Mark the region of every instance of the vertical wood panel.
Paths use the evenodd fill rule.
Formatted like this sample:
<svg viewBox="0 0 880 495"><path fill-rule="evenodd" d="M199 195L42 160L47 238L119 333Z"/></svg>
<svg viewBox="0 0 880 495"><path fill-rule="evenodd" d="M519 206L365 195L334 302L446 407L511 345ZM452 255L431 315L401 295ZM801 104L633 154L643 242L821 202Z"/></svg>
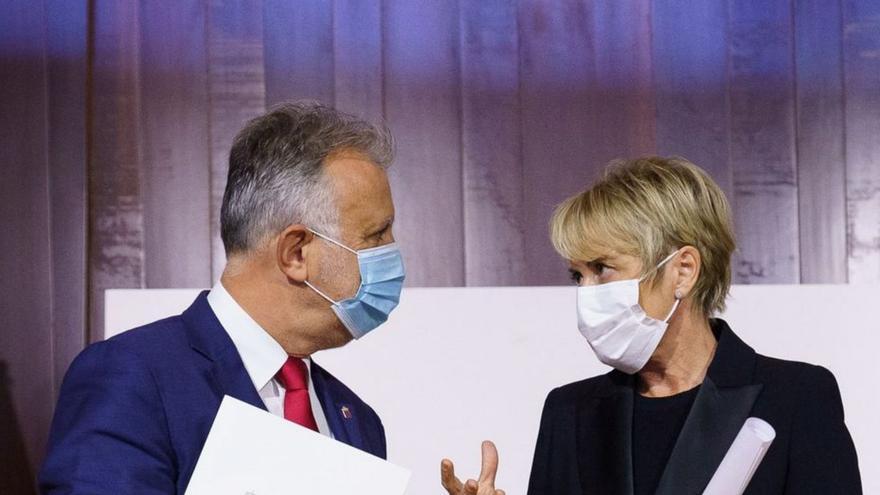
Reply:
<svg viewBox="0 0 880 495"><path fill-rule="evenodd" d="M846 158L848 233L848 272L850 283L880 283L880 138L880 48L880 3L873 0L845 0L844 5L844 24L845 42L844 47L846 98Z"/></svg>
<svg viewBox="0 0 880 495"><path fill-rule="evenodd" d="M50 0L46 3L47 15L48 138L47 144L49 169L52 266L52 324L54 368L53 372L54 390L57 395L63 377L70 363L86 343L86 240L87 218L86 147L86 76L87 72L88 4L86 0L74 1Z"/></svg>
<svg viewBox="0 0 880 495"><path fill-rule="evenodd" d="M390 171L398 219L395 233L410 261L407 271L407 284L417 286L459 286L464 284L464 263L461 148L458 37L458 11L454 2L440 2L421 5L407 0L389 0L385 6L384 46L385 52L385 113L398 143L398 162Z"/></svg>
<svg viewBox="0 0 880 495"><path fill-rule="evenodd" d="M595 92L589 109L593 115L593 124L590 131L598 135L603 148L595 150L591 159L601 164L616 158L630 158L656 153L656 138L655 119L656 107L652 74L652 45L651 6L649 1L632 1L628 2L593 2L593 24L591 30L594 41L594 55L596 67Z"/></svg>
<svg viewBox="0 0 880 495"><path fill-rule="evenodd" d="M333 31L335 37L333 58L334 64L333 73L335 77L335 107L343 111L353 113L374 122L383 120L382 23L381 0L336 0L334 4Z"/></svg>
<svg viewBox="0 0 880 495"><path fill-rule="evenodd" d="M89 149L89 339L95 341L103 339L104 289L144 287L144 235L141 181L139 106L139 17L137 4L116 2L112 0L99 0L94 3L93 28L93 55Z"/></svg>
<svg viewBox="0 0 880 495"><path fill-rule="evenodd" d="M264 4L264 28L265 89L267 106L294 99L315 99L327 104L334 103L333 6L332 1L307 1L293 2L285 0L267 0Z"/></svg>
<svg viewBox="0 0 880 495"><path fill-rule="evenodd" d="M212 281L219 279L225 265L225 252L220 235L220 211L227 177L229 152L233 138L246 121L265 111L262 2L258 0L210 0L208 15L208 64L210 151L210 213Z"/></svg>
<svg viewBox="0 0 880 495"><path fill-rule="evenodd" d="M692 161L708 172L724 191L729 201L733 201L732 173L729 161L730 144L727 69L727 13L723 2L696 0L655 0L653 7L653 65L656 94L656 125L658 153L662 155L680 155ZM685 35L683 32L682 19L689 19Z"/></svg>
<svg viewBox="0 0 880 495"><path fill-rule="evenodd" d="M794 25L795 33L797 92L797 155L801 283L845 283L847 279L846 246L846 212L844 152L842 69L842 22L839 2L819 0L798 0L795 4Z"/></svg>
<svg viewBox="0 0 880 495"><path fill-rule="evenodd" d="M47 157L45 5L22 1L4 4L4 12L0 19L0 136L4 148L3 179L0 183L0 251L3 255L0 259L0 308L4 331L0 333L0 412L5 413L0 429L0 493L33 493L32 478L43 456L42 447L46 442L54 395L52 375L53 365L50 312L51 306L50 220Z"/></svg>
<svg viewBox="0 0 880 495"><path fill-rule="evenodd" d="M519 93L519 53L516 4L503 0L493 0L484 2L463 2L460 15L462 82L462 136L464 183L465 257L465 286L523 285L526 279L525 232L522 203L523 187Z"/></svg>
<svg viewBox="0 0 880 495"><path fill-rule="evenodd" d="M791 5L787 2L766 2L758 0L730 2L729 7L730 39L731 162L734 176L734 219L740 247L734 257L734 281L740 283L795 283L799 280L798 209L795 145L793 40Z"/></svg>
<svg viewBox="0 0 880 495"><path fill-rule="evenodd" d="M143 2L141 8L141 107L143 140L145 261L147 286L152 288L175 287L201 287L209 285L211 279L210 196L207 75L206 24L206 5L198 0L177 1Z"/></svg>
<svg viewBox="0 0 880 495"><path fill-rule="evenodd" d="M524 206L527 230L525 252L529 268L525 281L531 285L568 284L566 266L553 249L548 236L548 222L555 206L568 196L582 190L599 175L605 163L595 160L595 149L605 149L593 126L594 120L590 106L595 102L590 93L595 83L595 64L591 30L594 23L587 6L582 2L571 0L552 3L535 0L526 0L520 3L519 17L520 31L522 120L524 179Z"/></svg>

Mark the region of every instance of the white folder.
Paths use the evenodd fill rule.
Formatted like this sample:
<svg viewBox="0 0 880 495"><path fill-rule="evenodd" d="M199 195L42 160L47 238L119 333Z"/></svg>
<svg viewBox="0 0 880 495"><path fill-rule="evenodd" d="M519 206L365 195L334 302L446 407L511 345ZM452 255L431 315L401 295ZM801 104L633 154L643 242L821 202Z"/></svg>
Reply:
<svg viewBox="0 0 880 495"><path fill-rule="evenodd" d="M319 495L356 494L363 495L403 495L410 476L407 470L233 398L226 395L223 400L186 491L186 495L253 495L298 494Z"/></svg>

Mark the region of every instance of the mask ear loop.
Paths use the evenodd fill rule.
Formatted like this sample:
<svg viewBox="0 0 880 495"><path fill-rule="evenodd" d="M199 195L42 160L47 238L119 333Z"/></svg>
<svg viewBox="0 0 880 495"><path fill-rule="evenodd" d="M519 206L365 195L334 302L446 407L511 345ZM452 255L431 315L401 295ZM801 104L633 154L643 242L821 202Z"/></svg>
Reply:
<svg viewBox="0 0 880 495"><path fill-rule="evenodd" d="M681 247L670 254L659 263L653 268L639 279L640 284L653 273L658 270L666 263L676 255L678 254L681 249Z"/></svg>
<svg viewBox="0 0 880 495"><path fill-rule="evenodd" d="M318 237L322 239L346 250L356 255L357 255L357 251L350 248L326 235L320 233L310 228L307 228L311 233ZM318 289L307 280L303 282L314 291L325 299L333 305L338 305L338 302L334 300Z"/></svg>
<svg viewBox="0 0 880 495"><path fill-rule="evenodd" d="M650 275L659 269L671 259L681 251L681 247L670 254L654 267L654 268L639 279L639 284L643 281ZM675 312L680 304L681 300L680 293L676 290L675 297L675 302L672 308L666 317L663 321L664 323L668 323L668 321L672 316Z"/></svg>
<svg viewBox="0 0 880 495"><path fill-rule="evenodd" d="M334 239L321 233L307 227L306 227L311 233L332 244L334 244L357 256L357 251ZM308 280L304 280L305 284L319 295L325 299L331 304L335 306L339 305L339 303L330 298L331 297L319 290L314 285L310 284Z"/></svg>
<svg viewBox="0 0 880 495"><path fill-rule="evenodd" d="M357 251L345 245L340 242L333 239L310 228L307 229L316 236L327 241L352 253L357 255Z"/></svg>
<svg viewBox="0 0 880 495"><path fill-rule="evenodd" d="M671 310L663 321L664 323L668 323L669 319L672 317L679 305L681 301L682 300L676 297L675 302Z"/></svg>
<svg viewBox="0 0 880 495"><path fill-rule="evenodd" d="M304 283L314 291L325 299L333 305L338 305L338 303L318 289L309 282L308 281L304 281Z"/></svg>

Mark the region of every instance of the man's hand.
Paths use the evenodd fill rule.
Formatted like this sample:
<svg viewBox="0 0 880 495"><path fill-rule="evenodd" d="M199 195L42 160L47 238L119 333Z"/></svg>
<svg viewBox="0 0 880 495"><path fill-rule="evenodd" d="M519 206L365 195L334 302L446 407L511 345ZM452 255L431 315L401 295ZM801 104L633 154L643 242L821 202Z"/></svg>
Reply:
<svg viewBox="0 0 880 495"><path fill-rule="evenodd" d="M479 480L468 479L464 484L455 476L453 462L448 459L443 459L441 463L441 482L449 495L506 495L503 490L496 490L494 486L498 463L498 453L494 444L490 441L483 441L482 446L482 465Z"/></svg>

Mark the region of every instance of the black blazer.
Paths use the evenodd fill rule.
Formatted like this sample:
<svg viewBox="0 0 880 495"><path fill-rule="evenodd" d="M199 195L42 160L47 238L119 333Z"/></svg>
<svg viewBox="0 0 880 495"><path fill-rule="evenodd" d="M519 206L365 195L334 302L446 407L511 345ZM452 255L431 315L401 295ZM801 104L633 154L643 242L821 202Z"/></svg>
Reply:
<svg viewBox="0 0 880 495"><path fill-rule="evenodd" d="M746 419L753 415L770 423L776 431L776 437L744 494L862 494L856 451L846 426L839 390L833 374L821 367L761 356L736 336L724 321L715 318L710 323L718 341L716 352L659 483L657 495L701 494ZM548 396L543 411L528 491L529 495L633 494L632 445L631 436L635 378L615 370L609 373L554 389Z"/></svg>

